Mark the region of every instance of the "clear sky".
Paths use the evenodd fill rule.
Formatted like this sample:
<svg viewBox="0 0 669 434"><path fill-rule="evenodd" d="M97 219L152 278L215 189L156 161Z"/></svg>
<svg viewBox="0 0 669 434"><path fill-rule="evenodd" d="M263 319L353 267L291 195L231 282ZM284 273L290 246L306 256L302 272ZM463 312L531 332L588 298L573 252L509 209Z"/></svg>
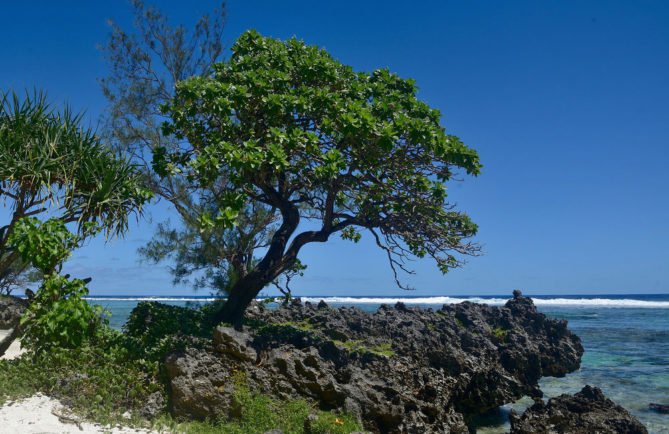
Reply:
<svg viewBox="0 0 669 434"><path fill-rule="evenodd" d="M669 293L669 25L669 2L648 1L462 2L451 1L427 2L361 1L314 2L228 1L229 19L226 34L230 42L246 29L255 28L264 35L285 39L294 36L324 47L338 60L362 71L386 67L402 76L417 79L421 98L444 114L442 125L480 153L484 166L482 176L449 186L450 197L481 226L477 238L487 253L443 277L429 260L415 262L416 275L403 278L418 290L407 294L395 287L384 256L367 237L357 245L337 239L304 248L300 259L309 266L306 275L293 284L296 295L456 295L509 294L514 287L531 294ZM76 110L85 110L94 124L106 104L95 78L104 76L107 68L95 44L104 43L109 30L105 23L109 17L128 29L131 23L130 7L123 1L0 1L0 89L45 88L55 102L66 98ZM90 286L92 294L192 294L191 287L173 287L165 265L139 264L136 250L150 238L155 223L173 215L163 204L148 208L153 221L143 220L133 226L126 239L107 246L98 239L76 252L65 268L76 277L94 277ZM199 13L212 10L218 2L156 1L170 16L172 23L192 24Z"/></svg>

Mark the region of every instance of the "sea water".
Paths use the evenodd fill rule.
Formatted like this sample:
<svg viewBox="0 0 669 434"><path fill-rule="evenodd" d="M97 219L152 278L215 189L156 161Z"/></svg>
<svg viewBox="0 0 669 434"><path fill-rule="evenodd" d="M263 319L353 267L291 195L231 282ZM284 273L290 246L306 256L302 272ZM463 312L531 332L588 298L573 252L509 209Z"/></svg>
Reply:
<svg viewBox="0 0 669 434"><path fill-rule="evenodd" d="M564 296L558 297L542 296L532 297L539 310L550 317L567 319L569 329L579 336L585 349L580 370L561 378L542 378L540 385L547 398L566 393L576 393L586 384L600 387L607 396L624 407L641 420L651 433L669 433L669 415L649 410L648 403L669 404L669 294L656 295L630 295ZM461 302L465 300L493 305L503 305L509 297L495 296L464 297L302 297L303 301L318 302L322 299L333 307L355 306L371 313L382 304L393 304L400 301L410 306L438 309L444 304ZM133 307L140 301L151 300L179 306L194 306L214 300L206 297L122 297L90 297L89 301L107 308L112 314L109 325L120 330ZM528 397L501 408L478 421L478 432L485 433L508 432L507 414L512 407L521 412L532 402Z"/></svg>

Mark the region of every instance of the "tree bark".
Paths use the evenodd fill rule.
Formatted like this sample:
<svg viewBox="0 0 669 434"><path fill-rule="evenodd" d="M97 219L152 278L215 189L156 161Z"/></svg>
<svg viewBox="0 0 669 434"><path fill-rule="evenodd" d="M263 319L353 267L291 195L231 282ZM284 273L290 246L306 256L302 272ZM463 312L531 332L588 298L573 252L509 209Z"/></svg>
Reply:
<svg viewBox="0 0 669 434"><path fill-rule="evenodd" d="M252 275L248 275L236 283L231 289L228 295L228 298L224 305L215 313L213 318L214 324L218 324L222 322L232 324L236 327L241 326L245 310L251 302L260 292L266 284L266 280Z"/></svg>

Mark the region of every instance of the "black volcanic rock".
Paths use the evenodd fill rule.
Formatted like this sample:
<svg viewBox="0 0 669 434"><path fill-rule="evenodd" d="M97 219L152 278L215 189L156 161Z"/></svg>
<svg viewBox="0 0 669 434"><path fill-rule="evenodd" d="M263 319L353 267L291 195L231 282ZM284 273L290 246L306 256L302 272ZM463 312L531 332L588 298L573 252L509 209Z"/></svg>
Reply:
<svg viewBox="0 0 669 434"><path fill-rule="evenodd" d="M654 403L650 403L649 406L650 409L655 411L659 413L665 413L665 414L669 413L669 405L665 405Z"/></svg>
<svg viewBox="0 0 669 434"><path fill-rule="evenodd" d="M11 330L11 333L0 335L0 356L3 356L11 344L17 337L19 333L19 324L21 316L30 303L27 300L12 296L4 296L0 298L0 330Z"/></svg>
<svg viewBox="0 0 669 434"><path fill-rule="evenodd" d="M0 330L3 330L15 328L18 324L22 314L29 304L28 300L12 296L4 296L0 298Z"/></svg>
<svg viewBox="0 0 669 434"><path fill-rule="evenodd" d="M609 399L607 399L599 388L586 385L581 391L573 395L564 394L551 399L546 403L539 401L524 412L522 416L512 410L510 415L511 429L511 434L558 433L589 433L614 434L618 433L635 434L644 434L648 431L639 421L626 410Z"/></svg>
<svg viewBox="0 0 669 434"><path fill-rule="evenodd" d="M327 410L335 409L353 414L370 430L376 432L443 432L468 433L467 423L473 416L528 395L538 397L542 395L537 384L541 376L562 376L579 368L583 348L578 337L567 330L566 321L553 320L538 312L531 300L518 293L501 308L467 302L444 306L437 311L411 308L399 303L394 308L383 304L374 315L353 307L331 308L324 303L284 306L272 311L254 303L247 311L247 325L241 331L219 326L214 333L214 342L209 349L190 349L168 355L166 363L172 396L172 412L177 417L214 418L221 414L233 416L236 411L230 398L235 388L233 378L242 378L252 390L285 399L304 398Z"/></svg>

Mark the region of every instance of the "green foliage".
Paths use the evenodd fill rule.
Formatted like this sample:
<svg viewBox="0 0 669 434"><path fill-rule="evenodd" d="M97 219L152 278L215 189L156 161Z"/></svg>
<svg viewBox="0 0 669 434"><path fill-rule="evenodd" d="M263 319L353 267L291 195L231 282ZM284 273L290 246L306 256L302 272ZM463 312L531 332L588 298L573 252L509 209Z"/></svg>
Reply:
<svg viewBox="0 0 669 434"><path fill-rule="evenodd" d="M138 251L143 258L153 263L157 263L169 259L172 264L170 270L175 283L191 283L194 289L210 288L219 295L225 295L230 287L249 272L257 262L254 256L254 250L267 243L273 229L272 225L267 226L274 217L262 207L248 206L237 219L238 226L231 230L224 226L203 224L199 217L216 212L218 208L218 200L212 192L201 192L199 198L181 199L182 206L178 208L182 218L179 229L175 229L169 221L160 223L152 239ZM193 274L200 276L192 279Z"/></svg>
<svg viewBox="0 0 669 434"><path fill-rule="evenodd" d="M8 245L20 254L22 260L31 262L33 266L45 273L51 273L66 259L70 256L70 251L76 247L81 240L81 238L71 233L61 219L50 219L43 223L35 218L24 217L15 223L14 230L8 239Z"/></svg>
<svg viewBox="0 0 669 434"><path fill-rule="evenodd" d="M187 346L201 346L205 343L198 342L196 338L210 339L213 331L213 325L210 319L217 304L210 304L197 309L193 309L166 305L155 302L140 302L130 315L124 327L124 346L135 353L137 357L152 361L162 361L167 353Z"/></svg>
<svg viewBox="0 0 669 434"><path fill-rule="evenodd" d="M457 211L446 200L446 183L460 173L478 175L481 169L478 154L454 136L446 134L440 123L441 113L418 99L416 83L382 69L371 72L357 72L337 61L324 50L295 39L284 41L263 37L255 31L247 31L235 42L230 59L213 65L213 75L196 76L177 84L175 99L163 106L163 112L171 118L164 126L163 134L183 140L183 149L157 148L153 155L153 169L165 179L185 177L201 188L208 188L223 178L218 212L207 216L207 221L227 228L236 223L236 213L249 203L260 203L280 214L281 224L272 237L263 257L240 287L247 291L257 291L293 265L300 250L306 243L327 241L330 235L339 232L343 238L358 242L361 230L368 230L377 244L386 252L398 284L397 271L404 270L408 256L433 257L442 273L461 265L460 255L476 255L481 249L466 239L476 235L477 227L466 214ZM317 223L317 229L296 233L302 219Z"/></svg>
<svg viewBox="0 0 669 434"><path fill-rule="evenodd" d="M308 317L304 321L296 322L289 322L291 321L276 323L272 324L279 327L283 326L287 326L295 328L304 331L310 331L316 329L316 327Z"/></svg>
<svg viewBox="0 0 669 434"><path fill-rule="evenodd" d="M509 331L500 327L494 328L496 329L491 330L491 334L498 339L502 341L505 341L508 335Z"/></svg>
<svg viewBox="0 0 669 434"><path fill-rule="evenodd" d="M163 385L156 380L157 363L151 363L131 357L131 353L114 341L117 337L112 331L109 335L97 341L92 345L84 345L76 349L69 349L54 347L48 352L30 353L13 360L0 360L0 404L7 399L17 399L29 396L38 391L56 397L69 404L77 413L101 423L117 423L125 411L135 412L146 400L149 394L158 391L164 392ZM134 417L133 422L139 422L139 417Z"/></svg>
<svg viewBox="0 0 669 434"><path fill-rule="evenodd" d="M142 205L153 195L139 184L138 173L130 162L116 155L104 145L92 130L81 127L82 116L74 114L67 108L60 112L49 104L44 93L26 94L22 100L15 93L0 93L0 180L3 184L0 193L4 199L12 199L15 218L12 223L22 217L46 212L49 208L60 213L58 217L67 222L76 220L82 229L85 222L96 219L108 234L120 235L127 229L129 213L140 211ZM4 226L3 231L12 229Z"/></svg>
<svg viewBox="0 0 669 434"><path fill-rule="evenodd" d="M180 343L197 344L193 339L205 335L211 340L211 328L207 320L216 308L211 304L198 309L192 309L142 302L131 316L125 328L125 334L103 327L94 339L89 339L76 349L53 347L50 351L28 353L15 360L0 360L0 405L7 399L19 399L40 391L67 402L78 414L101 423L131 423L141 426L146 424L136 414L150 394L157 391L166 394L163 362L166 353L175 350ZM262 433L278 427L287 433L303 433L305 416L315 412L319 418L312 425L311 433L348 433L362 430L361 426L350 416L315 410L312 405L303 400L281 400L249 391L242 373L231 378L237 388L233 396L240 411L240 418L202 422L192 421L187 422L175 421L166 414L151 422L155 429L167 429L171 432L198 433ZM130 411L132 417L128 421L120 415ZM280 328L296 330L293 326L274 326Z"/></svg>
<svg viewBox="0 0 669 434"><path fill-rule="evenodd" d="M8 238L7 245L19 254L24 261L28 261L44 275L44 281L21 320L22 334L22 344L39 352L52 349L53 347L74 348L81 346L84 342L100 333L103 321L101 315L103 310L98 306L92 307L82 297L89 295L85 281L61 276L56 273L64 260L70 256L70 251L82 241L86 234L97 232L101 227L89 222L84 224L83 235L71 234L61 219L50 219L43 223L33 217L24 217L15 223L14 230Z"/></svg>
<svg viewBox="0 0 669 434"><path fill-rule="evenodd" d="M303 400L279 400L263 395L252 393L244 384L238 384L233 397L241 413L241 418L227 420L223 418L214 421L177 423L167 418L158 421L154 424L155 428L169 427L172 432L199 434L260 434L275 429L280 429L285 433L305 433L304 426L304 420L310 414L314 413L318 418L311 425L310 434L346 434L362 430L362 426L349 415L343 415L322 411L315 411L311 405Z"/></svg>
<svg viewBox="0 0 669 434"><path fill-rule="evenodd" d="M71 348L78 348L86 341L101 332L103 309L99 306L92 307L83 297L89 294L84 281L77 279L70 280L61 275L51 274L46 276L42 285L21 320L21 325L23 329L22 340L22 345L40 351L50 350L54 347Z"/></svg>
<svg viewBox="0 0 669 434"><path fill-rule="evenodd" d="M208 287L221 296L257 263L254 252L266 245L273 232L275 216L271 209L258 203L243 203L241 195L227 194L227 179L221 176L204 189L187 177L178 174L168 179L162 179L151 170L151 159L161 161L160 154L178 150L181 145L175 137L161 134L160 123L169 118L158 112L157 107L172 100L176 83L189 77L208 74L213 64L222 59L225 46L223 34L227 16L225 6L201 16L193 28L183 25L171 26L165 14L156 7L146 7L141 0L132 1L134 20L132 29L125 29L111 22L111 32L102 50L109 69L109 75L99 81L108 100L105 121L105 132L123 152L128 153L141 170L146 184L156 195L172 204L180 216L180 222L161 222L151 241L138 252L144 259L156 263L167 260L174 264L170 269L176 283L190 283L197 289ZM234 202L235 206L227 206L226 202Z"/></svg>
<svg viewBox="0 0 669 434"><path fill-rule="evenodd" d="M364 344L364 342L357 340L346 340L348 341L332 340L336 345L345 348L350 352L356 352L361 354L368 353L373 353L379 355L383 355L389 357L393 356L395 354L392 350L392 344L390 343L383 344L376 346L371 347Z"/></svg>
<svg viewBox="0 0 669 434"><path fill-rule="evenodd" d="M353 241L355 243L359 242L361 238L361 234L355 230L355 228L349 226L349 227L344 228L341 232L341 238L347 240Z"/></svg>
<svg viewBox="0 0 669 434"><path fill-rule="evenodd" d="M26 268L26 256L9 246L9 240L21 218L47 214L66 223L77 222L79 236L87 233L87 222L96 221L107 236L123 234L127 230L129 214L141 214L141 207L153 194L140 186L138 172L128 160L114 153L102 143L93 130L81 127L82 116L74 114L67 107L61 111L49 104L44 93L36 91L21 98L14 93L0 92L0 199L11 209L9 222L0 227L0 287L8 288ZM40 263L55 245L45 245L43 252L37 251ZM43 242L32 238L30 242Z"/></svg>

